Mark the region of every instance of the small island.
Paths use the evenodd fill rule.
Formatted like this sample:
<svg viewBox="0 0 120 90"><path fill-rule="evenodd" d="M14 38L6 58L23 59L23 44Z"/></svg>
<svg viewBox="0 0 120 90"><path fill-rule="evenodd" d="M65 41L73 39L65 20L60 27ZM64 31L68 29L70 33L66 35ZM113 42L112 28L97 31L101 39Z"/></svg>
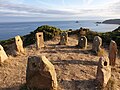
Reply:
<svg viewBox="0 0 120 90"><path fill-rule="evenodd" d="M77 23L79 23L79 21L74 22Z"/></svg>

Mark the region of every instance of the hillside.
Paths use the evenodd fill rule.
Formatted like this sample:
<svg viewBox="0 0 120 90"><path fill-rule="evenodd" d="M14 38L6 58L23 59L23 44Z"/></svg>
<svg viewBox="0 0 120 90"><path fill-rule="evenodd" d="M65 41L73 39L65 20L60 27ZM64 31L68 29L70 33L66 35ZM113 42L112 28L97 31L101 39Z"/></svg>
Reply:
<svg viewBox="0 0 120 90"><path fill-rule="evenodd" d="M118 32L119 34L120 30L120 26L114 30L112 31L114 32Z"/></svg>
<svg viewBox="0 0 120 90"><path fill-rule="evenodd" d="M120 24L120 19L108 19L110 20L106 20L101 23L110 24Z"/></svg>
<svg viewBox="0 0 120 90"><path fill-rule="evenodd" d="M56 38L45 42L45 48L40 50L36 50L35 45L35 44L30 45L25 48L26 50L26 54L24 55L20 55L15 57L9 56L9 58L5 63L0 66L0 90L27 90L25 86L26 80L26 69L28 56L35 55L44 55L54 64L57 75L58 85L59 85L58 90L99 90L97 86L96 85L95 79L97 70L97 66L99 58L99 57L94 55L90 50L91 49L91 45L89 42L88 47L88 49L84 50L74 47L76 46L78 42L76 37L74 36L70 36L68 39L68 45L57 45L59 42L59 37ZM115 68L112 69L112 75L114 78L115 83L113 84L116 84L116 89L114 90L119 90L120 86L120 59L116 59L117 63L115 67Z"/></svg>

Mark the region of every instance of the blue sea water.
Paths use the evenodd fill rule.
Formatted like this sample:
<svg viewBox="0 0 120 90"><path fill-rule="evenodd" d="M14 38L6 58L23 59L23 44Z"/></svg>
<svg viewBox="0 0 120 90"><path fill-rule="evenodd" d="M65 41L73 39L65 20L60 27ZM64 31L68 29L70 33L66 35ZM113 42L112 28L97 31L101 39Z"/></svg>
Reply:
<svg viewBox="0 0 120 90"><path fill-rule="evenodd" d="M95 23L97 21L93 20L81 20L83 21L79 21L79 23L77 23L74 21L54 21L38 22L16 22L4 23L0 23L0 40L3 40L11 38L16 36L17 35L25 35L31 32L32 31L34 31L38 27L42 25L49 25L54 26L61 29L62 30L66 30L71 29L75 30L81 28L79 27L88 28L94 31L100 32L104 32L111 31L117 28L120 25L110 24L99 24L97 27Z"/></svg>

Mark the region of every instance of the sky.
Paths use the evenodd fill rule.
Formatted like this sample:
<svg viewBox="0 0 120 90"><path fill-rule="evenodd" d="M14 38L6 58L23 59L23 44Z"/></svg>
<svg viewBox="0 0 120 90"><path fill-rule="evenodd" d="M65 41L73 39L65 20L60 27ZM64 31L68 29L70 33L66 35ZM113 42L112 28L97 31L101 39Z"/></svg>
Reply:
<svg viewBox="0 0 120 90"><path fill-rule="evenodd" d="M120 18L120 0L0 0L0 22L14 22L31 21L58 21L75 20L101 20L117 18L117 19Z"/></svg>

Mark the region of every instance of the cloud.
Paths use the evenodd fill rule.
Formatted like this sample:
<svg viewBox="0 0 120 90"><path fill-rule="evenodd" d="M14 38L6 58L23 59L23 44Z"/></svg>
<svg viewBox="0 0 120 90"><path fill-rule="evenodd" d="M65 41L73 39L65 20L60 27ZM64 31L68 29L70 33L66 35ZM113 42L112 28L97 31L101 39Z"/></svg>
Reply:
<svg viewBox="0 0 120 90"><path fill-rule="evenodd" d="M83 0L84 4L89 5L94 1L92 0Z"/></svg>
<svg viewBox="0 0 120 90"><path fill-rule="evenodd" d="M15 17L13 16L22 17L36 17L49 18L53 18L51 19L56 18L54 19L61 18L65 19L69 18L73 18L86 17L86 18L91 17L116 17L120 16L120 1L115 2L114 0L114 3L110 3L110 4L101 8L89 8L89 4L90 5L92 4L93 0L84 0L84 1L88 7L88 8L75 8L77 9L69 8L64 7L57 9L59 8L42 8L39 6L34 6L33 8L33 6L29 4L25 4L24 1L25 0L0 0L0 16L7 17ZM64 0L60 1L65 5L65 1ZM34 0L37 1L39 0Z"/></svg>
<svg viewBox="0 0 120 90"><path fill-rule="evenodd" d="M5 3L14 4L18 3L16 4L21 4L26 0L0 0L0 3Z"/></svg>
<svg viewBox="0 0 120 90"><path fill-rule="evenodd" d="M110 6L109 6L111 11L114 13L116 13L120 15L120 1L116 3L115 3Z"/></svg>
<svg viewBox="0 0 120 90"><path fill-rule="evenodd" d="M76 11L78 10L66 9L60 9L62 10L54 9L44 9L39 7L35 7L29 6L22 4L8 4L0 3L0 13L7 15L8 14L9 16L11 12L11 15L20 15L21 17L20 13L23 14L27 15L25 14L32 15L30 14L38 16L39 15L43 14L50 15L48 14L53 15L68 15L66 16L71 15L82 14L83 13L82 10Z"/></svg>
<svg viewBox="0 0 120 90"><path fill-rule="evenodd" d="M120 18L120 0L115 0L117 1L113 1L113 3L111 3L107 6L105 14L105 16L108 16L110 18Z"/></svg>

